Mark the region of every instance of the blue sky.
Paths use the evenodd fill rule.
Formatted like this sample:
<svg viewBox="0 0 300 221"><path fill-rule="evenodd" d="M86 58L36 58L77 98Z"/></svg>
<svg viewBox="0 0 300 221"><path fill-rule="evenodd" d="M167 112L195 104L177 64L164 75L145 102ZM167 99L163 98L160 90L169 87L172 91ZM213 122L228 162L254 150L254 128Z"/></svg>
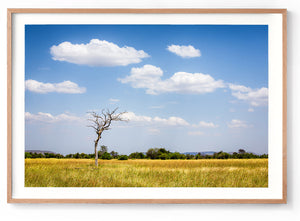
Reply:
<svg viewBox="0 0 300 221"><path fill-rule="evenodd" d="M96 135L92 128L87 127L87 112L91 110L100 111L104 108L112 109L119 107L119 111L128 111L124 116L130 122L117 122L112 125L112 129L103 133L100 145L107 145L110 151L114 150L126 154L137 151L143 152L152 147L163 147L172 151L186 152L191 151L236 151L240 148L260 154L268 153L268 27L263 25L50 25L26 25L25 30L25 141L26 149L48 150L64 154L78 152L93 153L93 141Z"/></svg>

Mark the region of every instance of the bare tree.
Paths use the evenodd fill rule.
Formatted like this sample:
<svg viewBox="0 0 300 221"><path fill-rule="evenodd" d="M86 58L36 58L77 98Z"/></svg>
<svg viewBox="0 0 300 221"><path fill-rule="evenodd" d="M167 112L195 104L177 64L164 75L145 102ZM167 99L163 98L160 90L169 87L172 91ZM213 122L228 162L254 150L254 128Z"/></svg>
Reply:
<svg viewBox="0 0 300 221"><path fill-rule="evenodd" d="M97 149L98 143L101 138L102 134L105 130L109 130L111 125L112 121L129 121L120 117L127 112L123 112L117 113L118 108L117 108L112 111L111 111L108 109L104 110L104 109L100 112L102 113L97 113L93 111L92 112L88 112L91 116L92 117L88 120L92 122L92 124L87 126L90 127L94 129L97 135L97 137L95 141L94 139L95 147L94 145L95 155L95 166L98 166L98 156Z"/></svg>

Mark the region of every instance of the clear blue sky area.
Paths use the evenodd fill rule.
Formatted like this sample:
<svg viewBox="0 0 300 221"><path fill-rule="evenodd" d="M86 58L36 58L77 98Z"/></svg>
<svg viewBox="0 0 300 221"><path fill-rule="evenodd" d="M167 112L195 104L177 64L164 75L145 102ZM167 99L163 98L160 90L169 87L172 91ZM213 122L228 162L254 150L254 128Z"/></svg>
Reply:
<svg viewBox="0 0 300 221"><path fill-rule="evenodd" d="M111 130L104 132L99 144L108 146L108 150L126 154L137 151L144 152L153 147L163 147L171 151L187 152L220 151L233 152L241 148L259 154L268 153L268 26L262 25L26 25L25 30L25 139L26 149L47 150L65 154L79 152L92 153L96 135L92 128L87 127L88 110L100 111L105 108L113 109L118 107L120 111L128 111L124 116L130 122L113 122Z"/></svg>

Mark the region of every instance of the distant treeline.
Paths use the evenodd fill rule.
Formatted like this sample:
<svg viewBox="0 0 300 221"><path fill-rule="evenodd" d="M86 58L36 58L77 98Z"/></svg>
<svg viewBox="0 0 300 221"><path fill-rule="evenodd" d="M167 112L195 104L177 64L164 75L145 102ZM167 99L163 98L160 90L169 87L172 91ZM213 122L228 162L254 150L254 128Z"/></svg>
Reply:
<svg viewBox="0 0 300 221"><path fill-rule="evenodd" d="M184 154L177 152L171 152L163 148L150 148L146 153L142 152L135 152L128 155L120 155L114 151L108 152L108 148L105 146L101 146L101 148L98 152L98 159L108 160L115 159L121 160L136 159L159 159L163 160L174 159L230 159L243 159L264 158L268 158L268 154L258 155L246 152L244 149L240 149L236 152L233 152L232 154L221 151L215 153L211 155L202 155L200 152L196 154ZM40 152L38 153L32 151L30 152L25 152L25 158L55 158L62 159L60 158L83 159L94 159L96 154L91 154L79 153L63 155L54 153Z"/></svg>

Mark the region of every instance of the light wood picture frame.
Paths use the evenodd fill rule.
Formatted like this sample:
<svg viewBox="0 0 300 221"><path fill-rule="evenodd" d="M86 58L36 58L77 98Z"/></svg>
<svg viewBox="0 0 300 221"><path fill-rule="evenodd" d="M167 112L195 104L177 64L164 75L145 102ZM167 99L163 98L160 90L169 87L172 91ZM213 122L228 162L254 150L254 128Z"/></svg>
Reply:
<svg viewBox="0 0 300 221"><path fill-rule="evenodd" d="M155 203L166 204L195 204L204 203L208 204L221 203L239 203L256 204L267 203L272 204L287 203L287 9L44 9L37 9L25 8L23 9L7 9L7 16L7 125L7 203L101 203L105 204L136 203L134 204L142 203L151 204ZM21 115L16 112L25 114L23 104L18 104L21 98L16 98L18 93L15 93L16 87L15 81L19 79L19 83L25 82L17 73L24 71L24 63L16 63L24 58L16 59L16 56L26 56L17 54L15 48L19 46L22 36L17 36L24 28L28 20L18 23L20 15L31 16L45 15L50 16L66 16L66 21L56 22L52 24L68 24L73 18L77 16L77 22L80 16L91 15L130 16L140 15L155 16L159 15L166 16L170 15L175 16L207 15L212 17L219 16L216 23L225 24L232 18L225 17L231 15L239 15L243 16L244 21L249 19L249 24L256 24L257 20L246 17L256 15L268 17L270 21L274 21L274 32L269 32L269 38L272 33L276 34L275 39L281 42L278 57L281 57L279 74L277 74L277 81L273 85L282 85L278 88L280 97L277 97L272 100L276 103L271 107L278 107L280 111L276 111L269 106L269 125L275 117L280 115L280 120L278 124L273 124L274 127L280 126L278 130L273 134L269 134L269 149L271 148L270 143L276 143L274 134L279 136L280 142L269 156L269 174L271 169L279 176L273 184L269 175L269 186L262 191L268 192L261 197L251 197L251 191L255 189L259 192L261 188L238 188L242 192L249 190L250 192L241 197L236 197L237 193L231 198L227 196L223 197L218 197L214 195L204 194L197 195L193 188L187 188L190 193L187 193L187 197L183 194L176 195L180 189L172 188L164 188L159 192L154 194L153 198L146 194L146 197L127 197L125 196L118 198L118 192L112 197L84 197L85 193L94 191L96 189L88 188L80 195L71 197L56 194L53 189L44 188L41 193L33 194L34 190L30 190L29 193L22 193L23 189L35 189L32 187L24 187L24 183L18 181L18 176L24 172L24 161L17 164L18 157L17 150L22 148L25 152L25 147L17 147L19 144L17 135L15 129ZM169 195L175 193L176 197L156 197L163 192L168 192ZM274 75L270 71L270 67L276 59L273 60L269 59L269 78ZM138 188L126 188L122 191L131 191L135 192ZM230 195L230 189L226 188L220 188L222 189ZM104 24L119 24L109 21L105 21ZM22 45L21 53L25 51L24 41ZM114 188L108 188L104 190L114 192ZM274 46L269 41L269 50ZM277 93L269 92L274 98ZM53 193L53 197L46 197ZM67 19L67 16L72 16L72 18ZM235 23L240 24L239 19ZM273 162L279 159L279 163ZM275 194L271 191L273 187ZM16 186L21 186L21 190ZM211 187L209 191L214 191ZM88 18L82 23L87 22ZM43 195L42 192L48 192ZM22 69L16 68L21 66Z"/></svg>

